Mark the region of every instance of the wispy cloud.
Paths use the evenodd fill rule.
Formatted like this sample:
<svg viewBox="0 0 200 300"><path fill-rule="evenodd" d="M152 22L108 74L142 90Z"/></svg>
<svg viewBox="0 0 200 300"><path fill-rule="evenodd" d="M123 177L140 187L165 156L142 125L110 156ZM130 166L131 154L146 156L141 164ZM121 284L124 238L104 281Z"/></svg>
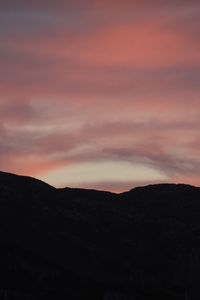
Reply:
<svg viewBox="0 0 200 300"><path fill-rule="evenodd" d="M57 180L67 185L69 181L66 174L74 168L82 175L73 185L111 189L119 191L136 184L135 173L124 181L113 176L121 171L122 165L128 163L132 171L137 163L143 171L145 167L152 170L157 174L157 179L152 176L152 172L144 171L139 183L147 183L163 181L185 181L198 184L199 167L200 91L200 61L199 18L200 6L198 1L113 1L43 1L38 2L34 1L2 1L0 7L0 169L41 177L56 183L55 174L59 174ZM106 174L95 181L90 180L89 170L98 173L100 163L103 167L100 172ZM80 172L85 168L86 175ZM110 179L105 176L110 173Z"/></svg>

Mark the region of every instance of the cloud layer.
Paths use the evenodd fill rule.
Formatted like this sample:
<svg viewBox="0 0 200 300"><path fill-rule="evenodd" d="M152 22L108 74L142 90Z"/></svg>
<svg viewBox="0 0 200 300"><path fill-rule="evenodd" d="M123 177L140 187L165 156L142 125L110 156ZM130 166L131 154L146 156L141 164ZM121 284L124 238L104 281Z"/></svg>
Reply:
<svg viewBox="0 0 200 300"><path fill-rule="evenodd" d="M2 1L0 7L0 169L21 174L36 176L59 186L70 185L121 191L136 185L165 181L176 182L185 182L200 185L200 145L199 141L200 123L200 57L199 22L200 4L196 1L158 1L154 0L144 1L78 1L69 1L16 1Z"/></svg>

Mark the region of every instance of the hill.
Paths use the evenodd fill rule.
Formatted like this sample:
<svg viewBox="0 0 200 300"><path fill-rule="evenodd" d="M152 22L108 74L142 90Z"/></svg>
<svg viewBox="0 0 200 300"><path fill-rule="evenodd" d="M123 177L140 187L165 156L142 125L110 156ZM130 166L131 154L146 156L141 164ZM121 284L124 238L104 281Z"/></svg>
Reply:
<svg viewBox="0 0 200 300"><path fill-rule="evenodd" d="M128 192L120 194L91 190L73 189L69 188L57 189L45 183L33 178L0 172L0 299L57 299L61 298L72 299L138 299L200 299L200 293L200 188L187 185L162 184L136 188Z"/></svg>

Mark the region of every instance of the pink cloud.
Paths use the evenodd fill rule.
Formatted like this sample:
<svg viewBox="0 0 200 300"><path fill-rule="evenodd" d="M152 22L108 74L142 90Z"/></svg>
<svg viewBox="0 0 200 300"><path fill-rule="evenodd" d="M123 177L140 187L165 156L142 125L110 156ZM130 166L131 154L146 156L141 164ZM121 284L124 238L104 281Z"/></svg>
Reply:
<svg viewBox="0 0 200 300"><path fill-rule="evenodd" d="M71 5L68 1L48 1L48 10L46 1L41 1L40 5L32 1L20 1L17 9L12 1L2 7L4 11L3 25L0 29L2 36L1 42L0 75L0 168L9 171L38 176L63 167L86 163L124 161L146 165L163 172L172 181L186 181L198 184L199 160L199 138L200 116L199 103L200 89L199 85L200 75L200 45L198 37L199 20L198 16L199 4L195 1L170 1L162 5L156 1L127 1L123 2L103 1L87 1L82 4L78 1ZM92 187L120 190L130 187L136 183L98 182Z"/></svg>

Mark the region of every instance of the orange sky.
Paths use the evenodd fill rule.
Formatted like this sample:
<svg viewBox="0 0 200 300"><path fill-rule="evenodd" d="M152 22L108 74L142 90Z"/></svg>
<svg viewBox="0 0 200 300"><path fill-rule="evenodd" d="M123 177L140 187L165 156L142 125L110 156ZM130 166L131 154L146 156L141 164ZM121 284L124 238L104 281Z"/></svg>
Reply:
<svg viewBox="0 0 200 300"><path fill-rule="evenodd" d="M79 0L73 1L11 1L0 2L0 170L38 177L56 186L72 186L105 189L120 192L138 185L160 182L182 182L200 185L200 50L199 27L200 2L195 0L187 1L182 0L166 1L147 0L141 1L83 1Z"/></svg>

